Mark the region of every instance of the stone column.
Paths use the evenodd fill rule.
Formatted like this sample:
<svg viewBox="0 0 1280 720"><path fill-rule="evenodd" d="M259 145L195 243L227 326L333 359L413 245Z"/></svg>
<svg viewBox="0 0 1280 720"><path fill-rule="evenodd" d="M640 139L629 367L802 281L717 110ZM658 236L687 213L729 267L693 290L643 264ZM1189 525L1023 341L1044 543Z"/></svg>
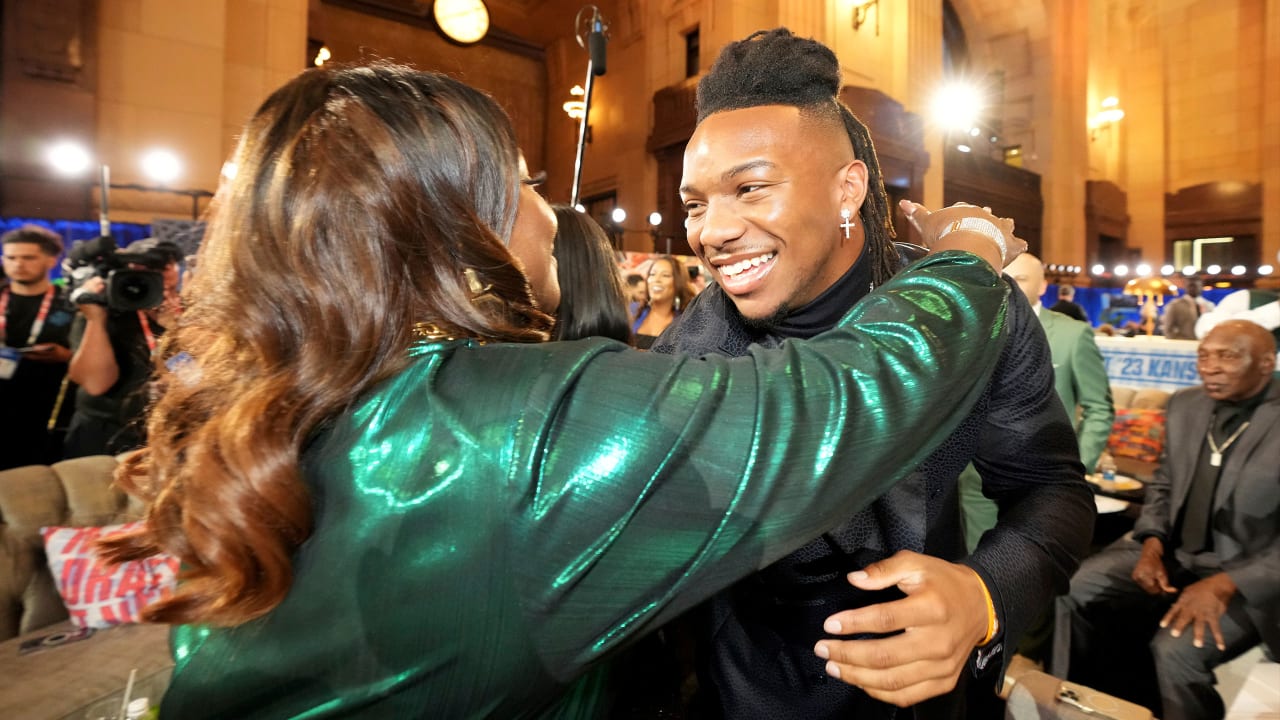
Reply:
<svg viewBox="0 0 1280 720"><path fill-rule="evenodd" d="M1051 58L1043 70L1047 72L1044 102L1037 104L1036 124L1047 131L1047 146L1041 154L1042 192L1044 203L1042 250L1045 257L1060 258L1076 257L1085 240L1085 183L1088 173L1088 139L1085 124L1087 95L1089 4L1067 0L1048 0L1045 5L1048 33L1046 42Z"/></svg>

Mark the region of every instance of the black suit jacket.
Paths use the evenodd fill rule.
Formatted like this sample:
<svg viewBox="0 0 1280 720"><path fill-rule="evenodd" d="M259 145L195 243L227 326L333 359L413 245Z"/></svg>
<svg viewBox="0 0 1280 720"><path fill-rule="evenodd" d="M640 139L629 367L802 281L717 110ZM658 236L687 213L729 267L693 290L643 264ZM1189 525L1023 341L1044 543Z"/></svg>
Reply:
<svg viewBox="0 0 1280 720"><path fill-rule="evenodd" d="M954 718L963 716L965 686L973 677L984 676L970 692L992 692L1019 637L1058 593L1064 592L1090 541L1095 514L1091 492L1085 483L1072 426L1054 390L1051 356L1041 325L1020 291L1011 283L1008 341L992 380L977 405L948 441L911 475L871 507L789 556L710 601L710 644L701 684L714 693L727 718L894 718L896 709L828 676L812 651L825 617L840 610L892 599L897 592L864 593L848 585L846 574L904 548L967 564L979 573L992 594L1001 628L996 638L971 658L971 674L963 674L956 691L914 708L916 718ZM661 350L706 349L706 337L715 339L714 352L741 355L747 345L735 307L718 287L711 285L669 329L654 348ZM1000 523L966 559L956 478L972 459L984 478L984 490L1000 507ZM751 340L768 345L782 339L748 331Z"/></svg>

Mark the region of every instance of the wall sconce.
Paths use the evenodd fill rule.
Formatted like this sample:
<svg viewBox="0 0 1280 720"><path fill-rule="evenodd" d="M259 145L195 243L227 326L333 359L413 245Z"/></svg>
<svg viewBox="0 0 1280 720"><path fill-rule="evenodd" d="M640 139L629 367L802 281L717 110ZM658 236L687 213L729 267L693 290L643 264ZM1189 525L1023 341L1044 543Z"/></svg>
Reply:
<svg viewBox="0 0 1280 720"><path fill-rule="evenodd" d="M858 31L862 24L866 22L872 8L876 8L876 16L875 35L879 36L879 19L878 4L879 0L854 0L852 26L855 31Z"/></svg>
<svg viewBox="0 0 1280 720"><path fill-rule="evenodd" d="M578 99L572 99L563 103L563 109L570 118L579 121L583 120L585 116L585 101ZM585 95L585 90L579 85L575 85L570 91L571 96L575 98L580 98Z"/></svg>
<svg viewBox="0 0 1280 720"><path fill-rule="evenodd" d="M563 103L562 108L570 118L580 123L585 122L586 104L583 99L578 99L585 97L585 91L581 85L576 85L571 88L570 93L573 99ZM587 124L585 135L585 142L590 143L592 139L591 136L591 126Z"/></svg>
<svg viewBox="0 0 1280 720"><path fill-rule="evenodd" d="M1097 132L1102 129L1109 129L1125 117L1125 113L1119 106L1119 99L1113 95L1102 100L1101 110L1090 119L1090 139L1095 141Z"/></svg>

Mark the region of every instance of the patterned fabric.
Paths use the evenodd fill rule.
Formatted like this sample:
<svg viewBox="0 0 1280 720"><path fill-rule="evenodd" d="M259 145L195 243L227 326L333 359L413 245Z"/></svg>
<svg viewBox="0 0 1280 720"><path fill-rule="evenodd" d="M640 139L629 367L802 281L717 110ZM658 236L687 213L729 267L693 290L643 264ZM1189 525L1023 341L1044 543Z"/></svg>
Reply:
<svg viewBox="0 0 1280 720"><path fill-rule="evenodd" d="M120 624L138 622L142 608L171 594L175 586L179 562L175 557L159 555L141 560L125 562L112 566L101 562L95 551L95 544L99 539L141 528L141 522L99 527L42 527L49 568L70 615L71 621L79 627L104 628Z"/></svg>
<svg viewBox="0 0 1280 720"><path fill-rule="evenodd" d="M1153 463L1158 461L1164 443L1165 417L1165 410L1127 408L1117 408L1116 417L1106 448L1113 456L1130 458L1144 462Z"/></svg>

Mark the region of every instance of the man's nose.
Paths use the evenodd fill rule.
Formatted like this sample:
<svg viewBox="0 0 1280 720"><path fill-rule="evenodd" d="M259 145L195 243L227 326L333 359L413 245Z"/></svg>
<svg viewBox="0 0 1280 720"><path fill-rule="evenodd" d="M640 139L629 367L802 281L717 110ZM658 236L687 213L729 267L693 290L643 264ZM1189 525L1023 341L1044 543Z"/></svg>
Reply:
<svg viewBox="0 0 1280 720"><path fill-rule="evenodd" d="M701 225L700 238L702 245L716 248L720 248L726 243L741 237L744 231L745 224L735 211L725 203L712 201L707 204Z"/></svg>

